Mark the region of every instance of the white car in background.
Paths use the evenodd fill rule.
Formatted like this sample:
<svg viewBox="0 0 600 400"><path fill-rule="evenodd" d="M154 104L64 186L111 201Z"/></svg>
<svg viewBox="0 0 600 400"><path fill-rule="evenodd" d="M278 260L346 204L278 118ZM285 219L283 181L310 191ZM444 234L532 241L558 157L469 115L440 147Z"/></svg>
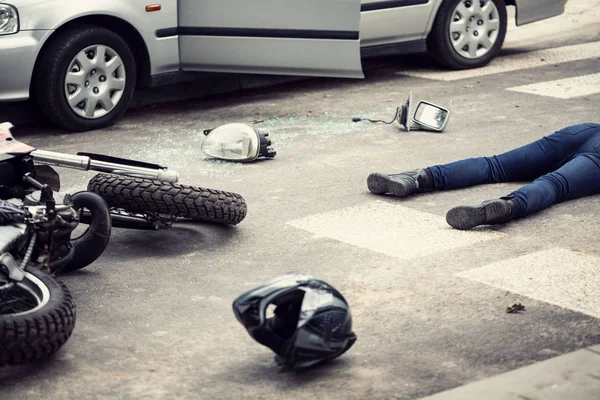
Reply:
<svg viewBox="0 0 600 400"><path fill-rule="evenodd" d="M0 0L0 102L34 99L48 118L67 130L80 131L102 128L113 124L128 107L135 88L173 82L181 72L198 71L363 78L361 58L391 48L400 53L428 52L443 66L455 69L480 67L490 62L498 53L503 43L507 26L506 6L517 6L517 26L562 14L567 0L362 0L255 0L251 2L238 0L105 0L101 2L88 0Z"/></svg>

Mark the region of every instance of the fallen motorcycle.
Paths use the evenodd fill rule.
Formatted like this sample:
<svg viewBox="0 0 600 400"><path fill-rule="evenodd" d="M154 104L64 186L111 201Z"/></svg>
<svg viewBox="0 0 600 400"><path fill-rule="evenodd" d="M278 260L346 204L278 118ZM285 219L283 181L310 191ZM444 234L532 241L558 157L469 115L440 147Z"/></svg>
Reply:
<svg viewBox="0 0 600 400"><path fill-rule="evenodd" d="M21 364L43 358L56 352L69 338L75 326L76 316L74 303L71 294L65 285L54 278L54 273L61 271L71 271L85 267L98 258L107 246L111 232L111 219L107 203L95 193L81 192L71 195L52 191L52 187L39 181L38 175L54 176L50 168L35 168L31 155L35 148L19 142L12 137L7 124L0 124L0 366ZM75 239L72 234L79 224L78 211L83 209L90 211L89 225L83 235Z"/></svg>
<svg viewBox="0 0 600 400"><path fill-rule="evenodd" d="M80 152L75 155L42 150L35 150L32 155L35 164L75 169L87 171L91 170L100 172L89 181L87 189L103 198L109 204L113 226L121 228L148 229L170 228L177 220L201 221L233 225L240 223L246 216L247 206L243 197L236 193L182 184L178 183L179 173L161 165L98 154ZM81 216L81 221L86 222L89 218L89 213L85 209Z"/></svg>

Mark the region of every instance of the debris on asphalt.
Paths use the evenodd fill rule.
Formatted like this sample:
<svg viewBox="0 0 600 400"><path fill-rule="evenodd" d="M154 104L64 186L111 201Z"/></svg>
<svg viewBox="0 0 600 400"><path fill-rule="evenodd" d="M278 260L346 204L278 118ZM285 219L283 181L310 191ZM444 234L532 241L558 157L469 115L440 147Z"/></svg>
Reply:
<svg viewBox="0 0 600 400"><path fill-rule="evenodd" d="M506 308L506 312L509 313L518 313L521 311L525 311L525 306L520 303L515 303L517 304L511 304Z"/></svg>
<svg viewBox="0 0 600 400"><path fill-rule="evenodd" d="M245 162L255 161L260 157L271 159L276 156L276 151L272 147L272 142L268 133L258 130L247 124L239 123L232 123L213 128L202 131L207 138L201 143L201 151L207 156L228 161Z"/></svg>

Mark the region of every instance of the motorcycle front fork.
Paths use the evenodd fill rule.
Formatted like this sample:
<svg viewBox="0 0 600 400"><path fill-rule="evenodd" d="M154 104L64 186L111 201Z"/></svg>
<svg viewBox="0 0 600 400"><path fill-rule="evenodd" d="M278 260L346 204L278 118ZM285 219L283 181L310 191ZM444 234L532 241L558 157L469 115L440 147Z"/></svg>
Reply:
<svg viewBox="0 0 600 400"><path fill-rule="evenodd" d="M175 220L175 216L152 214L148 213L144 214L131 213L120 209L111 208L110 212L112 223L112 227L119 228L145 230L152 230L167 229L171 228ZM91 215L89 211L83 210L80 216L80 222L86 224L91 223Z"/></svg>

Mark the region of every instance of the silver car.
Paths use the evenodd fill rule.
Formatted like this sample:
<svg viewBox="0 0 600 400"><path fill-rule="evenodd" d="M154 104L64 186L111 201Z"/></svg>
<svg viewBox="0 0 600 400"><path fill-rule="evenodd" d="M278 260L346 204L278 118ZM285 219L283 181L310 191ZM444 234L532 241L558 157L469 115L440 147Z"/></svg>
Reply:
<svg viewBox="0 0 600 400"><path fill-rule="evenodd" d="M138 0L0 0L0 101L17 101L33 97L48 118L65 129L79 131L106 127L115 122L128 107L135 88L174 82L181 73L196 71L363 78L361 58L390 48L399 53L427 52L443 66L455 69L480 67L490 62L498 53L503 43L507 26L507 5L516 6L518 26L564 13L566 0L362 0L255 0L251 2L236 0L173 0L154 3Z"/></svg>

